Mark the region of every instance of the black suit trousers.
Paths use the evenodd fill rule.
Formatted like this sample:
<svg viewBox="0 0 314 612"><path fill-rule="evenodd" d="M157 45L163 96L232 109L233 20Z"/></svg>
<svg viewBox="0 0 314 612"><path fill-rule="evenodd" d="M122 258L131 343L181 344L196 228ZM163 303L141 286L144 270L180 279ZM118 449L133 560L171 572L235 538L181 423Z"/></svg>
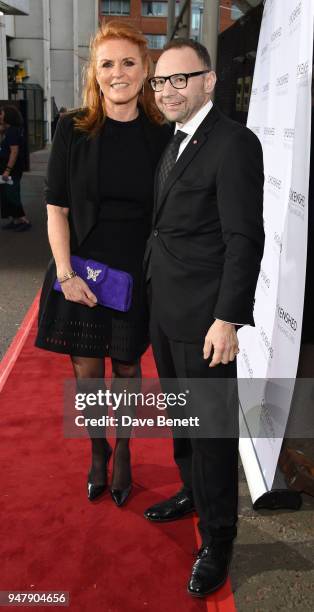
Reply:
<svg viewBox="0 0 314 612"><path fill-rule="evenodd" d="M199 518L198 526L204 546L214 540L230 540L236 537L238 494L238 435L227 437L192 438L188 432L187 437L174 437L174 458L179 470L184 489L193 496L195 505ZM228 379L235 384L236 372L236 362L231 362L227 365L220 364L214 368L208 368L208 360L203 360L203 345L176 341L170 339L163 331L152 308L151 319L151 340L158 373L161 379L171 379L171 392L177 387L176 391L180 392L180 378L198 379L213 378L211 385L215 384L215 380L222 378L227 380L221 381L223 385L228 384ZM232 409L237 421L238 407L238 401L233 401ZM173 416L168 409L169 417Z"/></svg>

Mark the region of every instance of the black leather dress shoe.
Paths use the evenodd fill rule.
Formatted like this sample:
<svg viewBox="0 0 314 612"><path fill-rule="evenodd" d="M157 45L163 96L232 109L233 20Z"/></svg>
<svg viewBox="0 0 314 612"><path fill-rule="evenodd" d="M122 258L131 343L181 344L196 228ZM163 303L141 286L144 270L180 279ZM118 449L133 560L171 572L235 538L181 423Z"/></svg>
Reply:
<svg viewBox="0 0 314 612"><path fill-rule="evenodd" d="M164 522L176 520L181 518L187 514L193 512L195 508L193 500L183 491L177 492L177 494L165 501L154 505L148 508L144 513L144 517L152 521L159 522Z"/></svg>
<svg viewBox="0 0 314 612"><path fill-rule="evenodd" d="M189 581L187 590L190 595L197 597L204 597L221 588L227 579L232 556L232 542L220 543L216 542L208 546L203 546L198 553L197 559L193 566L191 577Z"/></svg>

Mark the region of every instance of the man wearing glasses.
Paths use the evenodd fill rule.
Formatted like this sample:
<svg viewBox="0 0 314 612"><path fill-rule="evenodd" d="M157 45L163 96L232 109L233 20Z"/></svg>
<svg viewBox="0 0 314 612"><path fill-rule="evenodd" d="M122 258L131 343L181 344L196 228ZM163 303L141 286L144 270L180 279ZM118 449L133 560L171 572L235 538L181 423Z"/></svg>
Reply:
<svg viewBox="0 0 314 612"><path fill-rule="evenodd" d="M230 402L227 385L237 377L235 357L238 352L237 325L253 324L253 304L264 244L263 217L263 156L259 140L250 130L224 116L210 101L216 81L207 49L196 41L185 39L175 39L167 44L156 66L155 76L150 81L158 107L167 119L175 124L174 135L165 151L156 174L156 191L153 227L146 251L147 277L150 282L152 301L151 324L151 338L159 376L163 379L210 379L210 395L215 394L215 380L220 379L225 389L217 404L220 415L237 415L237 401ZM218 589L226 580L232 553L232 543L236 535L238 482L237 478L238 436L203 437L199 431L196 437L174 437L174 457L179 469L183 488L169 499L147 509L144 516L151 521L162 522L179 519L196 509L202 543L188 583L188 593L200 598Z"/></svg>

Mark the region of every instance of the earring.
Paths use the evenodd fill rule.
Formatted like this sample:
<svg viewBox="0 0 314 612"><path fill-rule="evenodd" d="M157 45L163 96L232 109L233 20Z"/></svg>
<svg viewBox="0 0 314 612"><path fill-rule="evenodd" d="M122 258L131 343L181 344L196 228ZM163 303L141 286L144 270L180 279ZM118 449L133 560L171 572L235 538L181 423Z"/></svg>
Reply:
<svg viewBox="0 0 314 612"><path fill-rule="evenodd" d="M143 81L142 88L142 96L144 96L145 91L144 87L145 83L145 81Z"/></svg>

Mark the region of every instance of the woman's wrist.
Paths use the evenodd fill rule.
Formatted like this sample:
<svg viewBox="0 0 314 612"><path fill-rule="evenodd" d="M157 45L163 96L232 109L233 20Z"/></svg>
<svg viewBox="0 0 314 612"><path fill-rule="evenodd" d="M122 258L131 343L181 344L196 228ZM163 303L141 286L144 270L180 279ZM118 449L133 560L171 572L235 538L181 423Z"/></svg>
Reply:
<svg viewBox="0 0 314 612"><path fill-rule="evenodd" d="M76 272L73 270L69 270L71 271L66 272L63 274L59 276L58 274L57 276L58 282L61 284L77 276Z"/></svg>
<svg viewBox="0 0 314 612"><path fill-rule="evenodd" d="M70 261L68 262L62 262L64 263L57 265L56 263L56 271L57 277L58 279L72 272L73 270L72 266Z"/></svg>

